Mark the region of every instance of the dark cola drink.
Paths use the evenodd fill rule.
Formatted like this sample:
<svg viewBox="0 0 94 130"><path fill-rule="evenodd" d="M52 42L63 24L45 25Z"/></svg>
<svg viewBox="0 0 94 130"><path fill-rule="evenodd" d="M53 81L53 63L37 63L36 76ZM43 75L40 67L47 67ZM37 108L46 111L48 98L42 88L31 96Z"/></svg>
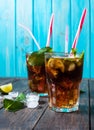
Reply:
<svg viewBox="0 0 94 130"><path fill-rule="evenodd" d="M38 51L32 53L28 53L26 56L27 73L28 75L28 83L29 87L33 93L34 92L38 93L43 96L44 96L48 94L48 91L46 83L45 69L44 54L46 52L50 52L52 49L50 47L47 47L43 48Z"/></svg>
<svg viewBox="0 0 94 130"><path fill-rule="evenodd" d="M46 53L45 56L45 61L46 75L48 87L49 101L49 107L53 110L57 111L58 112L69 112L78 110L79 104L79 85L81 81L82 77L83 65L83 61L84 53L75 56L71 56L67 54L59 53Z"/></svg>
<svg viewBox="0 0 94 130"><path fill-rule="evenodd" d="M46 81L45 76L45 67L43 66L32 66L28 64L28 61L27 63L28 77L28 83L30 88L32 92L43 93L47 93L48 92L47 89Z"/></svg>

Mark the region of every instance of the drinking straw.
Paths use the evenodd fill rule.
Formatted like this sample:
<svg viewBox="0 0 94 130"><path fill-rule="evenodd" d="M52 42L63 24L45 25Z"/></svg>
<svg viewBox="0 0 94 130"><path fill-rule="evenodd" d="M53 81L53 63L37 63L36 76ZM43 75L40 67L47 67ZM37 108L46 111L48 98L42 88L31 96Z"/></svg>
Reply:
<svg viewBox="0 0 94 130"><path fill-rule="evenodd" d="M65 53L68 53L68 32L69 34L68 30L68 26L67 24L65 31Z"/></svg>
<svg viewBox="0 0 94 130"><path fill-rule="evenodd" d="M48 33L47 42L46 43L46 47L49 47L50 45L50 39L52 34L53 24L54 18L54 14L52 13L49 26Z"/></svg>
<svg viewBox="0 0 94 130"><path fill-rule="evenodd" d="M88 10L84 9L82 13L82 15L80 19L79 25L75 36L72 46L72 48L76 48L76 47L80 33L82 29L85 18L86 15L86 11Z"/></svg>
<svg viewBox="0 0 94 130"><path fill-rule="evenodd" d="M27 31L30 35L34 41L36 45L38 48L39 50L40 48L39 43L38 43L30 29L24 25L19 23L18 25Z"/></svg>

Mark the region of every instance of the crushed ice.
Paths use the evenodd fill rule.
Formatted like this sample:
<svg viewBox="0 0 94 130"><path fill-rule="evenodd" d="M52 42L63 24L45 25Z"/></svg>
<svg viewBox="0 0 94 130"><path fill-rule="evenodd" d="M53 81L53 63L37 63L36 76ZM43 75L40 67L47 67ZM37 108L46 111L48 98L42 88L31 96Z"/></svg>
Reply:
<svg viewBox="0 0 94 130"><path fill-rule="evenodd" d="M16 92L12 91L14 92L9 92L9 94L7 94L13 98L16 98L18 96L18 92Z"/></svg>
<svg viewBox="0 0 94 130"><path fill-rule="evenodd" d="M39 99L39 95L30 93L31 94L27 94L26 97L26 104L28 108L33 108L37 107L39 103L38 104Z"/></svg>
<svg viewBox="0 0 94 130"><path fill-rule="evenodd" d="M25 104L27 107L28 108L36 108L39 104L39 95L35 93L28 93L26 96ZM13 92L9 92L8 95L6 95L0 96L0 101L3 101L3 99L15 99L18 95L19 93L14 91Z"/></svg>

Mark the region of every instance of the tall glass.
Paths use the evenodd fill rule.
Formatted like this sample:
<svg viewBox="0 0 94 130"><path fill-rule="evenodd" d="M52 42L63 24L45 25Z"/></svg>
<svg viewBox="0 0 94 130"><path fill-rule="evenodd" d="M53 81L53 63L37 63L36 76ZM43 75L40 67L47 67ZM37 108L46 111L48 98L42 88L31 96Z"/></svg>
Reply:
<svg viewBox="0 0 94 130"><path fill-rule="evenodd" d="M35 53L28 53L26 56L27 71L28 75L28 82L29 88L31 89L31 93L32 92L38 93L41 97L42 96L48 95L48 91L46 83L45 68L44 59L43 55L39 54L41 55L37 55L36 51Z"/></svg>
<svg viewBox="0 0 94 130"><path fill-rule="evenodd" d="M46 78L48 87L49 103L49 107L53 110L57 112L68 112L77 111L79 108L79 102L80 90L79 85L81 82L83 69L83 65L84 53L78 54L75 56L69 54L61 53L45 53L45 60Z"/></svg>

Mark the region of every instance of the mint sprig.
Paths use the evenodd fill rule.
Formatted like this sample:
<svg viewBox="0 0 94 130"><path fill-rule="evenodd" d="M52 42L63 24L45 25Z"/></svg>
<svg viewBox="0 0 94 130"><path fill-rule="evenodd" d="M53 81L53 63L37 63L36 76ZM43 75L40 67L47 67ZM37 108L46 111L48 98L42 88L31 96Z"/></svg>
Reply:
<svg viewBox="0 0 94 130"><path fill-rule="evenodd" d="M72 53L75 57L76 56L77 50L76 48L72 48Z"/></svg>
<svg viewBox="0 0 94 130"><path fill-rule="evenodd" d="M11 100L13 99L4 99L3 101L3 105L5 109L6 110L10 111L15 112L23 108L24 108L24 101L26 98L26 97L24 93L20 93L16 98L16 99Z"/></svg>

